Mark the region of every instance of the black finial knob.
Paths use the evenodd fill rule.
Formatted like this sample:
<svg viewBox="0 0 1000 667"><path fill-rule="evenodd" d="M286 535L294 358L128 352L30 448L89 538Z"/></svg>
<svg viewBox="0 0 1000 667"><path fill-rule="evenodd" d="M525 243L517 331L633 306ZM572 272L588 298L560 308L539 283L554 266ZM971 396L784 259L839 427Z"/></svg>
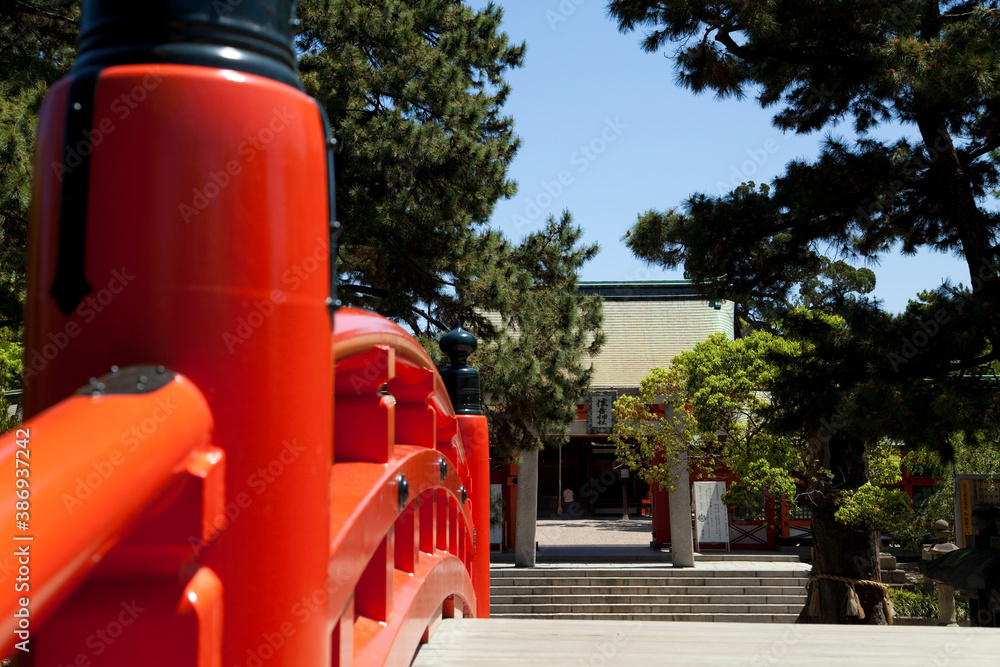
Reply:
<svg viewBox="0 0 1000 667"><path fill-rule="evenodd" d="M449 357L452 367L462 367L466 366L466 361L469 355L476 350L478 346L478 342L475 336L460 326L440 338L439 345L441 350Z"/></svg>
<svg viewBox="0 0 1000 667"><path fill-rule="evenodd" d="M478 348L478 341L474 335L460 326L446 334L439 341L440 349L449 357L450 365L439 370L449 394L456 414L464 414L481 415L480 402L479 371L467 365L468 356Z"/></svg>

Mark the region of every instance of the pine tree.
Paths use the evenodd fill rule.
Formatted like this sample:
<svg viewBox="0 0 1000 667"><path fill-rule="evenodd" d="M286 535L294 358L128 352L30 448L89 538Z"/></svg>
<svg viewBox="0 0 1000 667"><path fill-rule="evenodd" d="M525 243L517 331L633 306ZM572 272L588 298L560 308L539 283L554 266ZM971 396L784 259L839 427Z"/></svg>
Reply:
<svg viewBox="0 0 1000 667"><path fill-rule="evenodd" d="M336 160L336 202L343 229L338 257L339 295L344 304L368 308L407 325L436 354L432 338L461 322L480 337L482 348L477 357L490 398L488 412L502 452L542 446L547 432L563 433L590 378L581 358L599 348L600 304L576 294L576 273L597 251L596 246L579 247L580 231L566 214L516 245L487 225L496 201L515 193L506 171L519 145L511 118L501 112L509 91L503 73L522 64L525 45L512 45L500 29L502 13L494 4L476 12L454 0L374 0L362 3L333 0L305 0L298 3L300 76L308 91L325 108L341 150ZM14 328L0 337L0 357L13 360L18 356L24 292L24 265L33 143L38 107L47 87L63 76L72 62L80 0L0 0L0 210L0 325Z"/></svg>
<svg viewBox="0 0 1000 667"><path fill-rule="evenodd" d="M511 45L500 29L502 10L492 5L477 13L456 0L375 0L362 3L332 0L306 0L299 4L300 33L296 41L302 53L298 70L308 92L325 107L341 150L336 160L337 208L344 229L338 258L341 300L407 323L414 332L446 328L448 323L474 316L469 306L458 302L454 291L474 276L463 268L466 239L485 229L496 201L512 195L516 189L505 173L520 143L513 132L513 119L501 113L510 88L502 78L505 71L521 66L525 45Z"/></svg>
<svg viewBox="0 0 1000 667"><path fill-rule="evenodd" d="M10 389L20 386L21 345L25 288L25 266L28 219L31 195L31 177L35 130L39 108L47 87L64 75L72 61L73 48L78 28L79 3L68 0L0 0L0 356L5 359L3 388Z"/></svg>
<svg viewBox="0 0 1000 667"><path fill-rule="evenodd" d="M576 405L584 401L592 373L589 359L596 355L603 344L601 300L578 292L577 281L578 270L598 252L597 245L579 246L582 230L573 224L567 211L558 219L550 216L543 229L528 235L523 242L513 247L494 232L476 256L491 258L489 265L462 295L466 301L490 307L496 333L486 339L474 361L480 367L485 391L484 409L490 422L491 440L500 455L513 457L517 452L555 445L576 417Z"/></svg>
<svg viewBox="0 0 1000 667"><path fill-rule="evenodd" d="M696 92L713 91L720 97L751 97L764 108L774 108L773 123L782 130L806 134L827 128L856 134L852 139L828 137L816 161L794 160L770 186L743 185L722 196L692 195L680 208L642 213L627 242L637 256L671 267L683 266L688 275L740 304L760 321L780 322L780 335L809 344L808 356L773 355L781 375L772 395L774 429L804 437L833 476L806 489L803 500L813 511L816 574L878 579L876 533L849 529L836 519L841 493L853 493L873 481L870 459L882 439L933 448L949 459L957 434L970 444L995 431L1000 413L994 368L1000 357L1000 272L996 263L998 218L992 203L998 180L1000 100L996 82L1000 69L1000 10L995 2L782 1L684 2L645 0L612 0L608 9L622 31L647 30L642 47L653 52L673 43L678 82ZM795 294L835 260L875 260L891 252L912 253L921 248L958 254L969 267L969 286L946 284L936 291L917 295L902 315L885 314L871 299L851 299L836 306L837 319L795 309ZM845 622L843 586L827 579L820 583L823 622ZM868 622L882 622L881 596L859 589ZM898 130L896 141L873 136L877 128L880 137Z"/></svg>
<svg viewBox="0 0 1000 667"><path fill-rule="evenodd" d="M516 192L506 170L519 145L511 118L501 113L510 90L503 73L522 64L525 45L511 45L501 29L502 11L493 4L475 12L457 0L375 0L363 3L329 0L306 0L299 4L300 75L308 91L324 106L341 149L336 159L337 208L343 227L338 256L339 298L347 305L367 308L403 323L424 340L429 352L437 352L432 338L460 323L480 337L480 349L471 361L480 368L493 444L503 456L555 442L547 434L564 432L575 417L575 404L583 400L590 374L582 359L600 347L600 303L576 294L577 270L597 253L597 247L577 247L581 234L567 213L515 244L487 225L495 203Z"/></svg>

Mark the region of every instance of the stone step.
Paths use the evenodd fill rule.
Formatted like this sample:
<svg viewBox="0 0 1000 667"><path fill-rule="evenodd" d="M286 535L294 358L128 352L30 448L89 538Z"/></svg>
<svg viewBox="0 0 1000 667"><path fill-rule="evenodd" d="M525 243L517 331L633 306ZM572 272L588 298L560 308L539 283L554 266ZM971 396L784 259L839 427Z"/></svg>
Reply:
<svg viewBox="0 0 1000 667"><path fill-rule="evenodd" d="M615 587L559 586L510 587L491 589L491 598L495 596L572 595L596 595L601 596L624 595L737 595L805 595L805 585L794 585L792 586L664 586L654 587L640 586L636 587L628 586Z"/></svg>
<svg viewBox="0 0 1000 667"><path fill-rule="evenodd" d="M491 568L491 580L543 577L550 578L620 578L624 577L659 578L692 578L696 579L738 577L808 577L809 567L794 570L780 569L740 569L736 570L678 569L667 568L663 569L644 568L640 569L590 569L570 568L566 569L544 568Z"/></svg>
<svg viewBox="0 0 1000 667"><path fill-rule="evenodd" d="M893 570L885 570L881 571L881 580L883 583L894 584L903 584L908 583L906 572L902 570L895 569Z"/></svg>
<svg viewBox="0 0 1000 667"><path fill-rule="evenodd" d="M679 570L670 568L538 568L530 569L496 568L491 571L491 616L506 618L605 620L635 620L737 622L795 622L805 603L809 569L774 569L764 565L760 567Z"/></svg>
<svg viewBox="0 0 1000 667"><path fill-rule="evenodd" d="M622 615L644 613L663 613L672 614L681 613L730 614L734 613L749 614L797 614L803 609L803 603L786 605L708 604L578 604L569 605L548 604L491 604L491 615L501 616L516 613L543 615L563 613L590 614L611 614Z"/></svg>
<svg viewBox="0 0 1000 667"><path fill-rule="evenodd" d="M525 577L518 578L491 580L491 588L510 587L514 586L533 587L551 585L576 586L599 586L609 588L627 586L647 586L651 587L680 586L802 586L809 580L805 577L724 577L702 578L599 577L570 579L566 578Z"/></svg>
<svg viewBox="0 0 1000 667"><path fill-rule="evenodd" d="M579 594L549 595L491 596L491 605L512 604L561 604L614 603L643 604L717 604L721 605L736 604L803 604L806 599L805 593L798 595L756 595L751 593L732 595L708 595L693 593L695 594L667 595L662 594L644 595L601 595Z"/></svg>
<svg viewBox="0 0 1000 667"><path fill-rule="evenodd" d="M537 614L533 613L491 614L491 618L504 619L583 620L614 621L662 621L685 622L717 622L740 623L794 623L798 617L798 612L794 613L780 614L706 613L623 613L610 614L596 613L569 613Z"/></svg>

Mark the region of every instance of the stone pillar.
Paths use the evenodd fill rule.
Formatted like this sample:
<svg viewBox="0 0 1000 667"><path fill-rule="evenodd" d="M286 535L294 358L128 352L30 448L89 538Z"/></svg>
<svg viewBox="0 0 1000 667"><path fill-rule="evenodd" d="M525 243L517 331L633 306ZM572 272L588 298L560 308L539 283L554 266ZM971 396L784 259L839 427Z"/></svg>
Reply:
<svg viewBox="0 0 1000 667"><path fill-rule="evenodd" d="M938 594L939 614L938 626L957 626L956 614L955 591L954 587L937 581L936 585Z"/></svg>
<svg viewBox="0 0 1000 667"><path fill-rule="evenodd" d="M515 567L535 567L536 561L536 553L535 549L536 537L538 464L538 450L521 452L521 459L518 470L518 482L515 542Z"/></svg>
<svg viewBox="0 0 1000 667"><path fill-rule="evenodd" d="M673 567L694 567L693 533L691 518L691 491L690 480L687 468L687 457L685 453L678 464L672 469L671 474L674 484L674 490L669 493L670 531L671 539L671 554Z"/></svg>

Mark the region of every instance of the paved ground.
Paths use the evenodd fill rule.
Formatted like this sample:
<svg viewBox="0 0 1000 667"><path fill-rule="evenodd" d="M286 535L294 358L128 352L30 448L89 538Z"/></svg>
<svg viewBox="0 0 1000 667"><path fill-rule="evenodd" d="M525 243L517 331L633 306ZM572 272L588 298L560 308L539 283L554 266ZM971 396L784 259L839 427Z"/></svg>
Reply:
<svg viewBox="0 0 1000 667"><path fill-rule="evenodd" d="M411 667L523 666L570 667L632 667L665 665L730 666L854 666L899 667L959 665L996 667L1000 653L1000 634L995 629L886 626L859 626L631 621L562 621L503 619L448 619L442 622L428 643L421 647Z"/></svg>
<svg viewBox="0 0 1000 667"><path fill-rule="evenodd" d="M626 521L619 518L590 518L569 520L549 519L538 519L536 530L536 540L541 548L552 546L574 546L593 545L610 546L614 545L625 546L639 546L648 547L652 538L652 522L650 518L638 517Z"/></svg>
<svg viewBox="0 0 1000 667"><path fill-rule="evenodd" d="M588 564L624 564L646 566L668 566L672 563L669 549L650 549L652 521L647 517L634 517L627 520L616 518L551 519L538 519L536 530L537 549L536 558L538 566ZM729 554L714 552L695 555L696 567L710 567L734 569L746 568L746 561L791 562L775 569L808 569L795 553L770 553L748 552ZM492 552L490 561L495 568L513 564L513 553ZM708 566L709 561L737 561L742 561L730 565Z"/></svg>
<svg viewBox="0 0 1000 667"><path fill-rule="evenodd" d="M887 666L999 665L1000 633L993 629L890 626L847 626L739 623L568 621L505 619L445 619L415 657L412 667L443 667L472 665L574 667L589 665L635 667L669 664L704 666L732 665L837 666L872 665ZM649 518L618 519L604 518L569 520L542 519L537 523L538 568L584 568L626 563L632 567L655 568L670 564L669 550L652 550ZM765 565L770 570L802 571L811 568L794 554L783 553L696 554L695 570L746 570ZM513 554L493 554L491 568L512 568Z"/></svg>

